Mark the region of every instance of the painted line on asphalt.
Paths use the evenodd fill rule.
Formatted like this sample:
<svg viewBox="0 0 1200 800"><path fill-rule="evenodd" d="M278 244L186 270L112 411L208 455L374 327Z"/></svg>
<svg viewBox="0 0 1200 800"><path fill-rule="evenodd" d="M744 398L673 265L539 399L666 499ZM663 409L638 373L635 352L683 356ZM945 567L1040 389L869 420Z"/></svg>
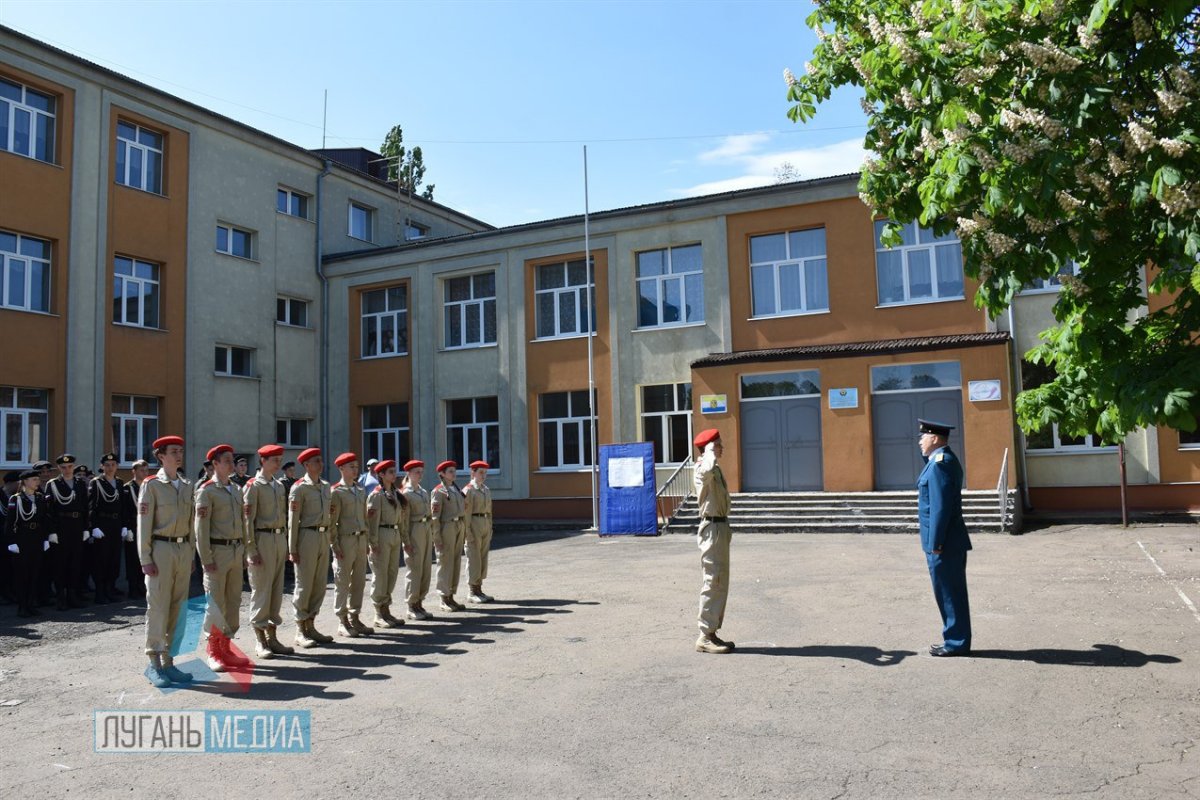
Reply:
<svg viewBox="0 0 1200 800"><path fill-rule="evenodd" d="M1199 623L1200 621L1200 611L1192 601L1176 583L1170 579L1154 557L1150 554L1140 539L1137 543L1139 547L1150 561L1162 578L1168 582L1175 590L1184 603Z"/></svg>

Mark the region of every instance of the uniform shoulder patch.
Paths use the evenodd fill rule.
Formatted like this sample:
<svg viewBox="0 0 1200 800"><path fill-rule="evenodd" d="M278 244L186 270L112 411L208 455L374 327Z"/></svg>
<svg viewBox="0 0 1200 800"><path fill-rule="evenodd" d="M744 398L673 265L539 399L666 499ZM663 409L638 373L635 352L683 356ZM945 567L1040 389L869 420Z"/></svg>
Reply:
<svg viewBox="0 0 1200 800"><path fill-rule="evenodd" d="M376 514L377 510L375 506L371 506L369 507L368 508L368 517L372 517Z"/></svg>
<svg viewBox="0 0 1200 800"><path fill-rule="evenodd" d="M201 518L207 517L208 513L208 507L204 506L201 506L196 509L196 515Z"/></svg>
<svg viewBox="0 0 1200 800"><path fill-rule="evenodd" d="M934 457L934 461L939 463L943 461L944 455L943 453L939 453Z"/></svg>

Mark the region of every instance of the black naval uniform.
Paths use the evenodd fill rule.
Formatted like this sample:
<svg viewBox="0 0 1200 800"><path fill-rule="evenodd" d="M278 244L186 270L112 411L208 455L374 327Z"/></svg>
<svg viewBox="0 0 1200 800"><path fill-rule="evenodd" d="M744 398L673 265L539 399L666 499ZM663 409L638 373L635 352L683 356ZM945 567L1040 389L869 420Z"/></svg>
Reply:
<svg viewBox="0 0 1200 800"><path fill-rule="evenodd" d="M131 479L125 486L126 492L125 499L127 503L127 517L134 522L129 528L136 534L133 542L122 542L121 548L124 554L124 558L127 586L127 594L130 600L144 600L146 595L145 577L142 571L140 555L136 538L137 503L141 487Z"/></svg>
<svg viewBox="0 0 1200 800"><path fill-rule="evenodd" d="M103 532L104 538L92 544L92 554L93 580L96 586L97 602L103 599L114 600L119 599L120 593L116 586L123 548L121 534L123 529L133 530L136 524L132 511L134 507L129 497L129 489L118 477L113 485L105 476L101 475L92 479L89 485L89 508L91 525Z"/></svg>
<svg viewBox="0 0 1200 800"><path fill-rule="evenodd" d="M86 575L83 571L85 542L83 537L86 531L90 535L88 485L81 479L67 480L60 476L49 481L44 492L51 531L58 534L58 544L56 548L57 562L55 578L59 608L64 609L71 605L78 607L83 605L82 590L86 583Z"/></svg>
<svg viewBox="0 0 1200 800"><path fill-rule="evenodd" d="M19 490L7 503L5 519L4 542L6 554L8 545L17 544L19 551L15 556L15 591L19 615L25 617L41 613L37 610L37 579L49 532L48 517L48 504L44 495L35 492L32 497Z"/></svg>
<svg viewBox="0 0 1200 800"><path fill-rule="evenodd" d="M5 546L0 551L0 603L8 604L15 602L14 563L17 557L8 552ZM10 497L4 488L0 486L0 543L8 544L7 536L8 504Z"/></svg>

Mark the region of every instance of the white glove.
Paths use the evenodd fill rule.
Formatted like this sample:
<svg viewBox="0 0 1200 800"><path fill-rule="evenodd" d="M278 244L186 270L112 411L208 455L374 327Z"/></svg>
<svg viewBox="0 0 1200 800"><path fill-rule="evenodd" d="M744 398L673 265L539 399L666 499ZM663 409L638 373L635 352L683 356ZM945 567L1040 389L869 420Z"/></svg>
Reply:
<svg viewBox="0 0 1200 800"><path fill-rule="evenodd" d="M16 543L8 545L8 552L15 554L19 554L19 547Z"/></svg>
<svg viewBox="0 0 1200 800"><path fill-rule="evenodd" d="M90 531L85 530L82 535L82 541L86 543L86 542L90 541L91 535Z"/></svg>
<svg viewBox="0 0 1200 800"><path fill-rule="evenodd" d="M48 541L44 541L43 544L43 548L44 552L49 550L49 546L50 546Z"/></svg>
<svg viewBox="0 0 1200 800"><path fill-rule="evenodd" d="M48 537L49 543L57 545L59 541L57 533L51 533Z"/></svg>
<svg viewBox="0 0 1200 800"><path fill-rule="evenodd" d="M134 535L132 531L127 528L122 528L122 539L126 542L134 542Z"/></svg>
<svg viewBox="0 0 1200 800"><path fill-rule="evenodd" d="M98 540L102 540L104 537L104 533L98 528L94 528L92 534L93 539Z"/></svg>

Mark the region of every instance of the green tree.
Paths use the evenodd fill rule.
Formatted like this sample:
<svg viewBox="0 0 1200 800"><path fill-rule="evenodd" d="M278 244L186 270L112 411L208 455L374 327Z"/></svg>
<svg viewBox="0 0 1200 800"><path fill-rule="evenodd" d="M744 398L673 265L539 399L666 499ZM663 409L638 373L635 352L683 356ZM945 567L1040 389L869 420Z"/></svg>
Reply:
<svg viewBox="0 0 1200 800"><path fill-rule="evenodd" d="M421 189L426 171L420 146L407 149L403 144L403 134L401 125L394 125L387 134L380 148L380 152L384 157L389 158L388 179L394 181L399 180L401 189L411 194L417 194L427 200L433 200L435 184L430 184Z"/></svg>
<svg viewBox="0 0 1200 800"><path fill-rule="evenodd" d="M1051 277L1072 260L1080 266L1078 278L1067 278L1054 310L1058 323L1026 357L1053 368L1054 378L1017 398L1018 421L1028 432L1055 422L1068 434L1100 433L1105 441L1118 441L1138 426L1162 425L1194 431L1200 404L1200 266L1200 77L1196 57L1200 16L1194 3L1174 0L820 0L807 22L819 39L812 59L798 78L785 69L792 120L809 120L836 87L861 86L868 123L865 145L873 154L864 166L860 187L863 202L896 223L917 220L942 234L956 228L962 242L967 273L981 282L975 302L995 315L1006 309L1014 294L1034 279ZM1146 291L1166 307L1147 313ZM887 242L898 242L897 225L888 225Z"/></svg>

